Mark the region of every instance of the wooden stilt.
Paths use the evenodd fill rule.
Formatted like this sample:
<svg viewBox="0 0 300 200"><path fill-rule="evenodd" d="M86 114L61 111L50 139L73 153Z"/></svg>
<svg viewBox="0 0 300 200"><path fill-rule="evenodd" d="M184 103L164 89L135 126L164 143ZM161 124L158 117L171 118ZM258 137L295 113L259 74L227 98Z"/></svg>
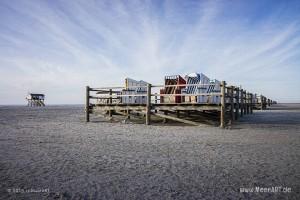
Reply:
<svg viewBox="0 0 300 200"><path fill-rule="evenodd" d="M127 109L126 115L127 113L127 119L130 119L130 110Z"/></svg>
<svg viewBox="0 0 300 200"><path fill-rule="evenodd" d="M244 107L244 93L243 89L239 90L241 91L240 96L241 94L240 98L241 102L240 109L240 116L243 117L244 113L243 109Z"/></svg>
<svg viewBox="0 0 300 200"><path fill-rule="evenodd" d="M89 95L90 97L90 90L89 86L86 86L86 104L85 108L86 112L86 122L89 122L90 120L90 115L89 117L90 112L89 107L90 109L89 103L90 105L89 99L90 101Z"/></svg>
<svg viewBox="0 0 300 200"><path fill-rule="evenodd" d="M238 120L239 118L239 114L240 100L240 94L239 96L240 91L239 88L236 88L236 102L235 115L235 119Z"/></svg>
<svg viewBox="0 0 300 200"><path fill-rule="evenodd" d="M251 96L249 92L248 94L248 114L250 114L251 100Z"/></svg>
<svg viewBox="0 0 300 200"><path fill-rule="evenodd" d="M146 125L150 125L151 117L151 84L148 84L147 87L147 95L146 110Z"/></svg>
<svg viewBox="0 0 300 200"><path fill-rule="evenodd" d="M235 120L234 105L234 86L231 86L230 89L230 104L231 106L230 111L231 109L230 113L231 111L231 120L234 121Z"/></svg>
<svg viewBox="0 0 300 200"><path fill-rule="evenodd" d="M247 113L246 106L247 108L247 100L246 95L247 93L245 89L243 96L244 98L243 111L245 116Z"/></svg>
<svg viewBox="0 0 300 200"><path fill-rule="evenodd" d="M167 118L164 118L163 121L163 123L167 123L168 119L167 121ZM168 111L163 111L164 115L168 115Z"/></svg>
<svg viewBox="0 0 300 200"><path fill-rule="evenodd" d="M263 107L264 101L263 97L264 96L260 95L261 106L260 104L261 108L262 111L263 109L264 105Z"/></svg>
<svg viewBox="0 0 300 200"><path fill-rule="evenodd" d="M156 105L158 101L157 98L159 96L155 96L155 103ZM157 110L155 108L154 112L157 113ZM156 92L155 94L157 94Z"/></svg>
<svg viewBox="0 0 300 200"><path fill-rule="evenodd" d="M221 84L221 105L220 120L220 126L221 128L225 128L225 121L226 123L225 115L226 109L225 111L226 107L225 102L225 97L226 93L225 95L226 82L224 81L222 81Z"/></svg>
<svg viewBox="0 0 300 200"><path fill-rule="evenodd" d="M112 103L112 89L109 89L109 96L110 94L109 101L110 106ZM112 110L109 110L109 117L112 117Z"/></svg>
<svg viewBox="0 0 300 200"><path fill-rule="evenodd" d="M250 114L253 114L253 95L254 94L250 93Z"/></svg>

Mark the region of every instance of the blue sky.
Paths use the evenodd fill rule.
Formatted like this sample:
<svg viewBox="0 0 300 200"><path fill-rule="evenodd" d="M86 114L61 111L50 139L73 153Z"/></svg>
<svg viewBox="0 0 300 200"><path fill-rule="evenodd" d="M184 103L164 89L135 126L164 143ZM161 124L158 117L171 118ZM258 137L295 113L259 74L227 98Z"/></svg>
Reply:
<svg viewBox="0 0 300 200"><path fill-rule="evenodd" d="M265 1L261 0L255 1L238 0L234 1L177 1L173 0L159 1L114 1L98 1L86 0L78 1L56 0L0 0L0 104L24 104L26 92L41 92L46 94L46 102L49 104L84 103L84 87L88 85L96 87L112 85L123 85L125 77L144 80L156 84L161 84L165 75L184 74L194 72L202 72L209 77L227 81L228 84L239 85L251 92L262 93L271 98L283 102L300 102L300 1Z"/></svg>

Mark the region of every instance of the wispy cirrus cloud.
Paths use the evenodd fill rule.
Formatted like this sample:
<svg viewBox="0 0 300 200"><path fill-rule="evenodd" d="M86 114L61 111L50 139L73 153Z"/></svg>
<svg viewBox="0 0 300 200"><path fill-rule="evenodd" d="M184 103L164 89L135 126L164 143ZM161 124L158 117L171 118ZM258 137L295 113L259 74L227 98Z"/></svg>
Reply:
<svg viewBox="0 0 300 200"><path fill-rule="evenodd" d="M48 103L83 103L83 89L84 85L99 86L112 84L117 85L123 84L123 79L127 76L148 81L154 83L162 83L164 75L188 73L194 71L202 72L213 78L227 81L231 84L240 85L252 91L265 94L274 99L291 102L300 101L300 93L296 86L300 86L299 73L300 40L299 5L297 1L282 2L276 4L271 1L253 1L249 3L238 1L225 2L221 1L178 1L172 0L156 1L0 1L0 94L1 98L0 104L15 103L23 103L23 98L27 91L46 92Z"/></svg>

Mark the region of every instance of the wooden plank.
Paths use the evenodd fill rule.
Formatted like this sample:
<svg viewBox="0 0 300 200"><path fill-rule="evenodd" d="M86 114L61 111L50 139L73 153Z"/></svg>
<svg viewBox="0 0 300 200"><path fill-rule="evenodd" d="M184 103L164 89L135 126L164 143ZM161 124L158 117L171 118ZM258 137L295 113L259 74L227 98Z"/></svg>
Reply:
<svg viewBox="0 0 300 200"><path fill-rule="evenodd" d="M218 107L221 105L219 104L200 103L160 103L154 104L156 103L151 103L152 106L156 106L157 107L162 106L171 107L175 106L179 106L186 107L184 106L195 107ZM125 106L123 107L130 106L142 106L146 107L146 104L128 103L129 104L121 103L112 103L111 106ZM109 104L107 104L95 104L98 106L105 106Z"/></svg>
<svg viewBox="0 0 300 200"><path fill-rule="evenodd" d="M137 104L133 103L129 104L131 103L126 104L120 103L111 103L113 104L104 103L106 104L102 103L97 103L99 104L94 104L95 106L100 107L111 106L115 106L124 107L124 108L129 106L132 107L138 107L143 106L141 107L146 107L146 104Z"/></svg>
<svg viewBox="0 0 300 200"><path fill-rule="evenodd" d="M120 115L127 116L128 116L127 112L123 111L115 111L115 113Z"/></svg>
<svg viewBox="0 0 300 200"><path fill-rule="evenodd" d="M94 112L93 110L93 114L99 115L100 116L108 120L112 121L113 119L113 117L111 117L104 113L99 111L100 112ZM121 113L122 112L118 113L121 114Z"/></svg>
<svg viewBox="0 0 300 200"><path fill-rule="evenodd" d="M159 94L155 93L155 94L150 95L153 96L168 97L180 96L189 97L190 97L201 96L199 95L212 96L221 95L221 93L201 93L185 94ZM114 95L117 96L125 96L123 95ZM135 96L137 95L133 95L131 96Z"/></svg>
<svg viewBox="0 0 300 200"><path fill-rule="evenodd" d="M166 106L177 106L175 105L182 106L220 106L220 102L219 104L205 103L196 103L184 102L182 103L160 103L156 104L154 103L151 105L157 106L161 106L159 105Z"/></svg>
<svg viewBox="0 0 300 200"><path fill-rule="evenodd" d="M197 126L201 126L201 124L199 123L184 119L179 119L181 118L174 117L167 115L156 113L152 113L153 115L163 118L172 120L184 123L193 125Z"/></svg>
<svg viewBox="0 0 300 200"><path fill-rule="evenodd" d="M198 111L211 110L220 111L220 107L219 105L207 106L209 105L189 106L188 105L182 106L177 105L179 106L173 105L174 106L157 105L153 105L152 108L156 110L163 110L178 111L176 110L185 111Z"/></svg>
<svg viewBox="0 0 300 200"><path fill-rule="evenodd" d="M120 99L120 97L112 97L106 96L108 97L103 97L97 96L99 97L95 96L91 96L88 98L93 99L109 99L107 100L112 99Z"/></svg>
<svg viewBox="0 0 300 200"><path fill-rule="evenodd" d="M93 110L107 111L111 110L122 111L131 110L135 111L144 110L146 109L146 106L126 106L110 105L112 106L107 105L99 106L97 105L93 107Z"/></svg>
<svg viewBox="0 0 300 200"><path fill-rule="evenodd" d="M127 117L127 119L130 119L130 116L140 117L144 117L146 114L146 112L144 111L127 111L129 112L125 111L114 111L119 114Z"/></svg>

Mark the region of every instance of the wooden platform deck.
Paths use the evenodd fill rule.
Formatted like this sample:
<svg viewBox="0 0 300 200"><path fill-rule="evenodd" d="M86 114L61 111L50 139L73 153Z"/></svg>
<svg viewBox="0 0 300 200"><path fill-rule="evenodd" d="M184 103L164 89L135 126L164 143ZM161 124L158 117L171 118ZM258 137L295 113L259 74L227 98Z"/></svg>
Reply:
<svg viewBox="0 0 300 200"><path fill-rule="evenodd" d="M273 103L273 101L261 95L259 99L253 99L253 94L234 86L226 86L226 82L222 80L220 93L202 94L159 94L151 92L154 87L165 87L163 86L153 86L150 84L147 85L147 93L143 94L138 94L122 95L121 91L124 87L91 88L87 86L86 89L86 122L90 121L90 114L100 114L109 118L111 118L115 115L123 115L128 119L134 115L139 115L143 117L147 125L151 124L151 116L164 119L165 121L169 120L176 121L192 125L201 125L199 119L206 121L211 119L219 121L219 125L222 129L228 124L232 124L233 121L237 120L244 115L253 113L253 109L265 109ZM169 103L160 102L158 98L163 96L163 98L177 96L213 96L216 95L221 96L220 103L201 103L183 102L179 103L167 102ZM146 99L146 103L126 103L122 102L121 97L139 97L144 96ZM97 96L91 95L91 92L96 92ZM98 102L90 102L93 100L100 101Z"/></svg>

